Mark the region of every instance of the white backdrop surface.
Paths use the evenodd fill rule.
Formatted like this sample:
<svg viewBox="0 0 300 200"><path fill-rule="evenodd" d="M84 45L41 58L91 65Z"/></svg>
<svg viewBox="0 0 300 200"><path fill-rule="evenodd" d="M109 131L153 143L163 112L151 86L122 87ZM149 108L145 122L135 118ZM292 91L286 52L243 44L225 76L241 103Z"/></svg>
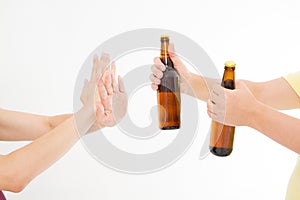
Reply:
<svg viewBox="0 0 300 200"><path fill-rule="evenodd" d="M173 30L188 36L204 48L222 73L224 61L231 59L237 62L236 78L258 81L268 80L299 70L300 34L300 2L296 0L238 1L239 0L217 1L162 1L158 0L146 1L135 0L85 1L72 1L0 0L0 107L8 109L47 115L53 115L72 112L74 82L82 64L87 57L96 47L109 38L122 32L140 28L160 28ZM295 163L297 155L272 141L256 131L246 127L237 128L236 133L234 151L227 159L210 156L204 160L198 160L203 138L211 122L206 113L206 104L199 101L199 108L202 112L199 117L201 123L198 136L189 150L180 160L170 167L157 173L137 176L118 173L103 166L91 157L78 142L64 157L29 184L25 190L17 194L6 192L8 200L26 199L61 200L65 199L80 200L84 199L127 200L177 200L186 199L191 200L272 199L277 200L284 199L287 184ZM134 107L142 106L143 95L148 94L152 103L156 93L146 88L141 94L137 93L134 105L130 104L132 116L142 116L141 113L134 113ZM0 142L0 153L5 154L28 143L26 142ZM285 112L299 118L299 111L289 111ZM146 64L152 62L152 56Z"/></svg>

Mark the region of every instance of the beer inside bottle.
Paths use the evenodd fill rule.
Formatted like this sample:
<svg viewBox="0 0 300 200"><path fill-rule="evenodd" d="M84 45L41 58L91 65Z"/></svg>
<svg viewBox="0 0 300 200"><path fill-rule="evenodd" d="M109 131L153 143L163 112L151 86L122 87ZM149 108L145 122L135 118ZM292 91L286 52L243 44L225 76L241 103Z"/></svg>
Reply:
<svg viewBox="0 0 300 200"><path fill-rule="evenodd" d="M233 147L233 146L235 127L229 126L227 126L215 121L212 121L211 129L210 144L210 149L211 153L217 156L227 156L231 154ZM224 88L231 89L235 89L235 76L234 72L236 64L235 63L231 61L227 61L226 63L225 61L225 68L221 84Z"/></svg>
<svg viewBox="0 0 300 200"><path fill-rule="evenodd" d="M166 69L163 73L163 77L162 77L160 85L158 87L157 94L158 110L159 124L159 128L164 130L179 129L180 127L180 106L181 102L180 97L179 76L177 72L174 68L172 60L171 60L168 52L169 38L168 36L161 36L161 51L160 58L162 62L166 67Z"/></svg>

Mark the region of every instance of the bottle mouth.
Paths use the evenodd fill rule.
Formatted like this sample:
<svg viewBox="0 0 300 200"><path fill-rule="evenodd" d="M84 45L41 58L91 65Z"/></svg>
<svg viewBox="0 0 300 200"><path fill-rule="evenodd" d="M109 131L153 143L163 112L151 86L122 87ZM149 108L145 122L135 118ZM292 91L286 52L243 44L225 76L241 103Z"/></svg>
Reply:
<svg viewBox="0 0 300 200"><path fill-rule="evenodd" d="M234 61L227 61L224 63L225 67L230 68L235 68L236 64Z"/></svg>
<svg viewBox="0 0 300 200"><path fill-rule="evenodd" d="M161 41L169 41L169 36L167 35L161 35L161 39L160 37Z"/></svg>

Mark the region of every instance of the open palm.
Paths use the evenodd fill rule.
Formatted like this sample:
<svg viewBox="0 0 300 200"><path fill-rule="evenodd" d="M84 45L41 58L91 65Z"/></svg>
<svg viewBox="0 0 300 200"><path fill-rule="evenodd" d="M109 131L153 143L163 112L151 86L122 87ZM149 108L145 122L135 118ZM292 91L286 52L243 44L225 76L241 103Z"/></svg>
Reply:
<svg viewBox="0 0 300 200"><path fill-rule="evenodd" d="M107 68L106 68L101 79L99 79L98 84L98 91L100 98L101 103L97 105L97 119L96 123L101 126L113 126L119 122L125 115L127 108L128 99L127 96L122 79L119 75L118 78L118 83L116 80L116 66L114 62ZM109 57L108 58L108 62L110 62Z"/></svg>
<svg viewBox="0 0 300 200"><path fill-rule="evenodd" d="M118 84L116 78L116 67L115 63L110 64L110 58L108 54L102 54L99 60L98 56L94 56L93 64L93 68L90 80L91 81L85 80L85 84L81 96L81 102L84 104L82 105L91 107L94 111L96 116L96 121L93 125L88 132L92 132L105 127L109 126L113 126L119 122L124 116L126 112L127 108L127 95L125 91L123 82L120 76L118 76ZM96 95L89 95L94 93Z"/></svg>

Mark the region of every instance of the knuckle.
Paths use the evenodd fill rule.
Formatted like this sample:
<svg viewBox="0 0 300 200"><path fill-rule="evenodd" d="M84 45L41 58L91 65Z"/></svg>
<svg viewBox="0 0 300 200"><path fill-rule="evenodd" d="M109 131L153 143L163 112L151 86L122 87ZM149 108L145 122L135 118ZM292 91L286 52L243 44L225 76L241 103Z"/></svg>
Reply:
<svg viewBox="0 0 300 200"><path fill-rule="evenodd" d="M160 63L160 59L157 57L155 57L153 61L155 62L153 63Z"/></svg>
<svg viewBox="0 0 300 200"><path fill-rule="evenodd" d="M153 80L154 76L155 75L151 74L150 73L149 78L152 82Z"/></svg>

